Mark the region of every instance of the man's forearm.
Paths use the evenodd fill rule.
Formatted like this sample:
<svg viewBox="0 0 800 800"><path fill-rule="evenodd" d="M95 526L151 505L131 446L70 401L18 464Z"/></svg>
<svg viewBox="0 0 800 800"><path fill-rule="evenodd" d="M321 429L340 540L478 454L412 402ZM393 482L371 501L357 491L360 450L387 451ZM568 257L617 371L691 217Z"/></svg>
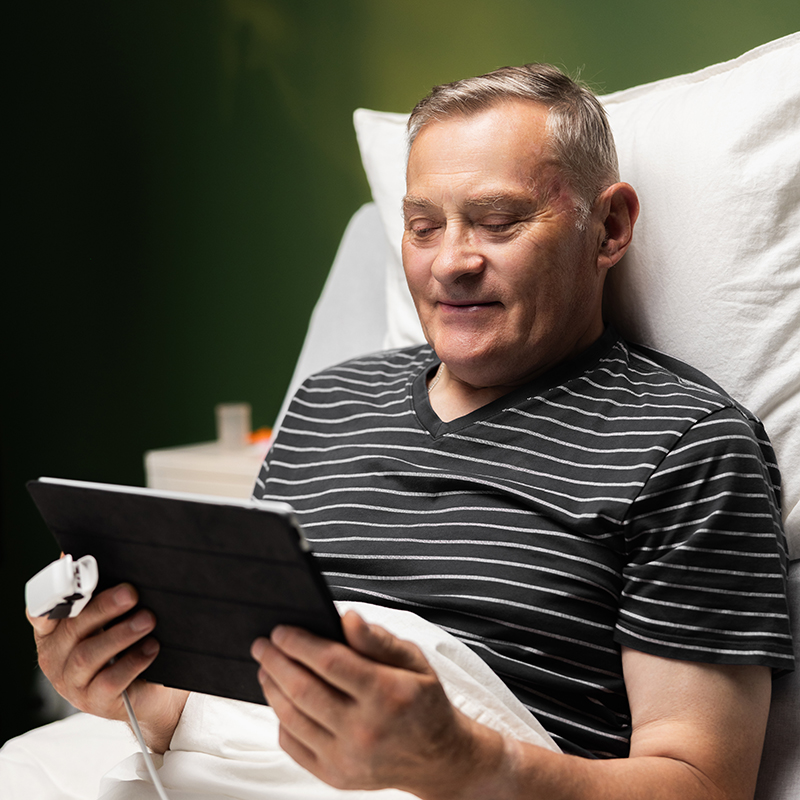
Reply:
<svg viewBox="0 0 800 800"><path fill-rule="evenodd" d="M541 747L505 737L480 725L481 730L477 733L480 743L463 763L443 772L438 786L422 788L416 786L410 790L424 800L508 800L639 800L743 800L752 798L755 787L745 780L734 788L717 786L697 768L680 759L663 756L651 756L593 760L551 751Z"/></svg>
<svg viewBox="0 0 800 800"><path fill-rule="evenodd" d="M685 762L663 757L642 757L595 760L557 753L532 745L506 740L507 768L496 774L495 785L487 788L490 794L483 794L500 800L530 798L545 800L673 800L733 800L701 775L698 770ZM742 800L748 796L742 793Z"/></svg>

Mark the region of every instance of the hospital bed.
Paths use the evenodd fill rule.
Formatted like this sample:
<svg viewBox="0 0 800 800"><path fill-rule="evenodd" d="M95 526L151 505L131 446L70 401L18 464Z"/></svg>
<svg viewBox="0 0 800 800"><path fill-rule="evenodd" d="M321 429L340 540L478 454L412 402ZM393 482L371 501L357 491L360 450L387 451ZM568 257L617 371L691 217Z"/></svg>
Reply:
<svg viewBox="0 0 800 800"><path fill-rule="evenodd" d="M619 151L622 177L636 187L643 206L632 249L610 275L607 300L608 315L626 336L670 353L699 367L762 418L775 446L784 478L783 511L789 545L790 603L799 660L800 624L800 81L800 34L795 34L703 71L638 87L604 97ZM366 352L420 342L421 334L402 276L399 253L404 152L404 115L357 110L356 130L374 201L357 211L348 226L317 307L286 399L304 377L323 367ZM0 793L4 798L79 799L95 797L101 774L137 748L125 725L77 714L9 741L0 752ZM757 794L758 800L796 800L800 795L800 671L776 678Z"/></svg>

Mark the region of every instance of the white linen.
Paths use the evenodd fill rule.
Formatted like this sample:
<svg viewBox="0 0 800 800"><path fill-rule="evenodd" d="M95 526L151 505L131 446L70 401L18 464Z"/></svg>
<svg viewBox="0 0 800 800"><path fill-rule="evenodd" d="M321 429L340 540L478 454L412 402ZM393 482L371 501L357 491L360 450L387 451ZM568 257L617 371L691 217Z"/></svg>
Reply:
<svg viewBox="0 0 800 800"><path fill-rule="evenodd" d="M39 727L6 742L0 750L0 797L4 800L93 800L97 797L102 776L122 760L139 750L137 741L126 723L97 717L82 713L76 713L61 720Z"/></svg>
<svg viewBox="0 0 800 800"><path fill-rule="evenodd" d="M320 800L370 798L378 800L399 800L412 796L399 790L365 791L339 791L321 782L291 760L278 746L278 724L272 708L208 696L192 694L168 750L160 764L159 773L170 800L221 800L226 797L241 800ZM482 660L463 644L436 626L411 613L363 603L339 603L340 612L353 608L367 620L381 625L402 638L415 642L422 650L442 682L449 699L467 715L505 734L557 751L558 747L538 722ZM115 767L101 782L101 800L157 800L156 791L150 780L141 754L135 754Z"/></svg>

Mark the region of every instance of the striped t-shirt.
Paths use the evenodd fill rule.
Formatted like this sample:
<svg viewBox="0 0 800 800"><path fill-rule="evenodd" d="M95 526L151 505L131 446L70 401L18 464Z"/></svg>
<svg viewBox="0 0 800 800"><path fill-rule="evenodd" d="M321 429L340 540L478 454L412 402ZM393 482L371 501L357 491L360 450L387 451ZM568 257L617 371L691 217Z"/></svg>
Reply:
<svg viewBox="0 0 800 800"><path fill-rule="evenodd" d="M429 405L426 383L439 361L427 345L353 360L311 378L298 390L256 484L254 496L291 502L318 558L335 598L374 602L415 612L457 636L486 661L567 752L590 756L626 756L632 724L622 676L620 644L665 657L728 664L761 664L780 669L793 667L785 590L786 550L780 521L779 476L772 450L760 423L700 373L652 351L626 344L611 330L577 358L464 417L443 423Z"/></svg>

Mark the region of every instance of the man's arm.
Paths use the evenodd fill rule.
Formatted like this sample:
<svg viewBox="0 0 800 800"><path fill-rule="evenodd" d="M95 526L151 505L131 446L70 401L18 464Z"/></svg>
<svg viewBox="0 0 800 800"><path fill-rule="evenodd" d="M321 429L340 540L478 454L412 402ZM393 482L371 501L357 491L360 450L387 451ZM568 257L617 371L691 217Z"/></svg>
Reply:
<svg viewBox="0 0 800 800"><path fill-rule="evenodd" d="M681 800L746 800L753 796L770 699L770 671L765 667L721 666L669 660L628 649L623 650L623 666L634 723L629 759L590 760L558 753L507 738L477 723L452 707L419 649L375 626L368 625L352 612L343 619L350 649L296 629L276 629L271 641L257 640L252 651L262 666L260 677L265 695L281 721L281 745L297 761L326 782L340 788L378 789L390 786L407 790L427 800L518 798L611 800L675 798Z"/></svg>
<svg viewBox="0 0 800 800"><path fill-rule="evenodd" d="M40 667L57 691L79 710L109 719L128 720L121 694L126 688L147 744L157 752L164 752L167 748L184 706L188 693L136 679L151 664L158 652L158 642L149 636L156 624L153 613L141 609L128 619L114 624L117 617L131 610L136 604L138 598L132 585L123 584L98 594L76 617L58 620L28 617L34 629Z"/></svg>

